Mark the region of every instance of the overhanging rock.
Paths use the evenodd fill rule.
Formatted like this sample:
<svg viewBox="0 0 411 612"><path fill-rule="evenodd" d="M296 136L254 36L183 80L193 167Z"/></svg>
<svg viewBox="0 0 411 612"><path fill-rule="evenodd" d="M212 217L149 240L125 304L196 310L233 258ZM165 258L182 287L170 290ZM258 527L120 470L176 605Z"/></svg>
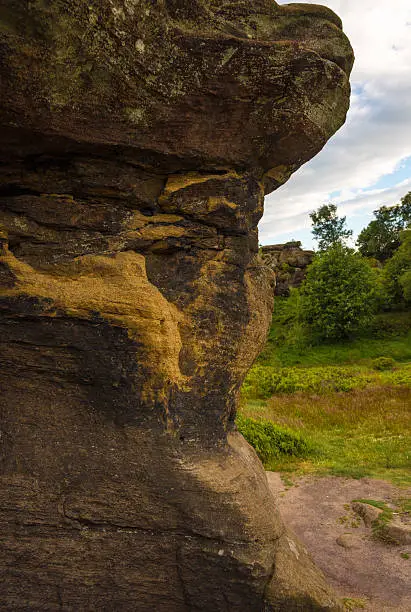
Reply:
<svg viewBox="0 0 411 612"><path fill-rule="evenodd" d="M272 306L271 276L258 260L257 223L262 213L264 193L279 187L300 165L316 154L344 121L348 105L352 51L338 18L327 8L304 4L279 6L271 0L229 2L197 0L32 0L5 0L0 11L1 138L0 149L0 283L1 489L0 608L17 610L260 611L337 609L333 597L303 549L285 533L259 460L233 426L238 395L245 374L264 343Z"/></svg>

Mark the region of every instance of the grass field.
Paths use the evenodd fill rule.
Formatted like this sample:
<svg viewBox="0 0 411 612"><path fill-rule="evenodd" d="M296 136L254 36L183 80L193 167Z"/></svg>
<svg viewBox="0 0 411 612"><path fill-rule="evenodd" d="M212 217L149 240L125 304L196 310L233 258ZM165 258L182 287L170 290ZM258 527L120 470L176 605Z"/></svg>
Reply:
<svg viewBox="0 0 411 612"><path fill-rule="evenodd" d="M257 360L257 364L279 367L305 366L309 367L346 364L369 365L372 360L381 357L390 357L400 363L411 362L411 312L389 313L378 315L373 323L362 337L331 344L317 344L309 342L299 327L294 322L289 320L284 312L286 308L286 298L276 298L276 309L266 346Z"/></svg>
<svg viewBox="0 0 411 612"><path fill-rule="evenodd" d="M262 457L267 469L287 472L332 474L356 477L370 476L387 479L397 484L411 484L411 332L407 330L408 314L399 313L397 325L390 314L391 323L403 332L396 335L385 333L378 338L370 336L339 344L312 346L301 343L297 346L279 340L282 332L281 325L275 322L266 348L249 375L243 389L241 416L272 423L291 432L296 432L311 450L303 456L283 453ZM247 438L247 426L243 426L242 431Z"/></svg>

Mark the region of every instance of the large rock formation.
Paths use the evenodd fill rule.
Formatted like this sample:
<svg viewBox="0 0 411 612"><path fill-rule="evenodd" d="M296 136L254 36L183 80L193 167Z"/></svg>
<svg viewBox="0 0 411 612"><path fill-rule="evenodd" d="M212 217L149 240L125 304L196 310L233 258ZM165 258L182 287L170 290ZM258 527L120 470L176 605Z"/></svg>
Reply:
<svg viewBox="0 0 411 612"><path fill-rule="evenodd" d="M0 150L0 281L1 489L0 608L6 610L236 611L332 609L334 602L322 578L299 546L286 534L273 505L262 466L233 424L241 381L264 341L272 307L267 269L258 266L256 225L263 211L263 194L282 184L296 168L318 152L345 119L353 54L337 17L329 10L312 4L279 6L272 0L88 0L4 0L0 10L1 137Z"/></svg>
<svg viewBox="0 0 411 612"><path fill-rule="evenodd" d="M284 244L268 245L261 247L261 256L265 265L269 267L275 274L275 287L274 294L279 296L286 297L290 296L290 289L299 287L305 278L307 267L312 263L314 256L314 251L308 250L302 250L300 241L292 241Z"/></svg>

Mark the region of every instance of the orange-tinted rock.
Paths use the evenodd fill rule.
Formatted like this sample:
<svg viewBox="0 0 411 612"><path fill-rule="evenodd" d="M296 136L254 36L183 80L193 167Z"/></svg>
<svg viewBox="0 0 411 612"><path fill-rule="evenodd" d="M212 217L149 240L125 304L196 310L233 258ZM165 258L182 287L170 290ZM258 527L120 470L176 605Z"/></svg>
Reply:
<svg viewBox="0 0 411 612"><path fill-rule="evenodd" d="M316 153L343 122L348 105L352 51L336 16L326 8L303 5L278 6L275 2L216 2L171 0L5 1L0 12L1 133L0 154L0 315L1 457L0 515L2 526L0 608L24 610L95 610L182 611L331 609L335 604L320 574L284 533L259 460L234 427L238 393L244 377L264 341L272 310L272 276L259 263L256 225L262 213L264 193L282 184L295 169Z"/></svg>

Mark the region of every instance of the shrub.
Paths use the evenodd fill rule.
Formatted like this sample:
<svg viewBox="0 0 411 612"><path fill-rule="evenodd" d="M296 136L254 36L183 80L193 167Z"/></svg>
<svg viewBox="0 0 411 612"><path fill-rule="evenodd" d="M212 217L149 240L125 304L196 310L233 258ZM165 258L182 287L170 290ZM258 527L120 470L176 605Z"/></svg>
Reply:
<svg viewBox="0 0 411 612"><path fill-rule="evenodd" d="M285 344L289 346L305 346L309 340L307 333L299 319L300 305L300 295L298 289L294 288L290 288L290 297L275 297L273 316L268 338L268 347L274 345ZM267 350L264 350L262 356L264 362L264 356Z"/></svg>
<svg viewBox="0 0 411 612"><path fill-rule="evenodd" d="M403 311L404 312L389 312L377 314L370 324L367 330L367 335L368 335L374 338L384 338L404 336L408 334L411 330L411 313Z"/></svg>
<svg viewBox="0 0 411 612"><path fill-rule="evenodd" d="M411 265L411 229L408 229L401 233L401 239L402 241L400 246L391 259L387 262L383 272L386 289L391 305L401 305L411 301L411 277L410 273Z"/></svg>
<svg viewBox="0 0 411 612"><path fill-rule="evenodd" d="M289 263L285 262L284 262L279 266L279 270L284 273L287 274L291 274L294 270L294 269Z"/></svg>
<svg viewBox="0 0 411 612"><path fill-rule="evenodd" d="M243 392L245 396L263 399L267 399L276 394L290 394L298 391L321 394L338 391L346 392L356 388L363 388L371 381L371 377L358 370L347 367L337 367L333 366L313 368L274 368L256 365L250 371L243 386Z"/></svg>
<svg viewBox="0 0 411 612"><path fill-rule="evenodd" d="M372 365L373 369L380 371L391 370L395 367L396 363L395 360L389 357L380 357L378 358L377 358L372 361Z"/></svg>
<svg viewBox="0 0 411 612"><path fill-rule="evenodd" d="M383 379L385 383L394 386L404 386L411 389L411 367L407 366L400 369L393 371L384 372Z"/></svg>
<svg viewBox="0 0 411 612"><path fill-rule="evenodd" d="M238 415L236 422L239 431L256 451L261 461L266 462L271 459L279 457L281 454L299 457L303 457L311 452L310 446L303 438L300 434L289 429L276 425L269 421L264 420L258 421L254 419Z"/></svg>
<svg viewBox="0 0 411 612"><path fill-rule="evenodd" d="M399 281L403 291L404 300L408 303L411 303L411 270L407 270L400 276ZM411 261L410 264L411 266Z"/></svg>
<svg viewBox="0 0 411 612"><path fill-rule="evenodd" d="M316 255L312 263L308 268L306 279L301 287L300 314L301 319L319 339L329 339L336 340L348 337L354 332L365 328L377 306L379 291L376 270L372 269L365 258L351 249L337 243L326 251Z"/></svg>

